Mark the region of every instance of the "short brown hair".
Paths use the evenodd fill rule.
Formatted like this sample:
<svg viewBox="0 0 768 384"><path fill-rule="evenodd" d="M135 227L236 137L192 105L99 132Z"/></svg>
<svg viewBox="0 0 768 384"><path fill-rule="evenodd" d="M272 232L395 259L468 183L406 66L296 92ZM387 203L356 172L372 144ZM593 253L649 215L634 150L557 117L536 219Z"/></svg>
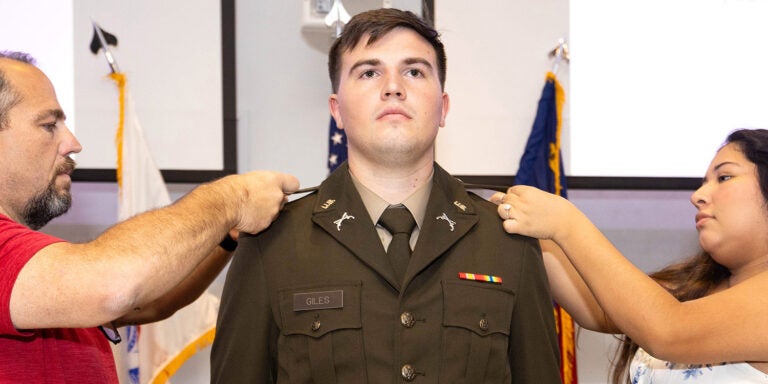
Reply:
<svg viewBox="0 0 768 384"><path fill-rule="evenodd" d="M354 48L365 35L369 36L367 44L370 45L396 28L401 27L413 30L429 42L436 52L436 62L441 88L444 88L446 73L446 56L444 46L437 31L417 16L411 12L392 8L383 8L365 12L355 15L345 27L341 35L333 44L329 52L328 70L334 94L338 90L340 79L342 53Z"/></svg>

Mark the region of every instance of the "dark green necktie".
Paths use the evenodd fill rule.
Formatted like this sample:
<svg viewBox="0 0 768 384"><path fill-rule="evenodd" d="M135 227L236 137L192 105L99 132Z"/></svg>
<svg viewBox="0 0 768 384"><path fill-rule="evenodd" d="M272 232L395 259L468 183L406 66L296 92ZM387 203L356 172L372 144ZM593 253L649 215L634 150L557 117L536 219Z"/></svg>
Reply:
<svg viewBox="0 0 768 384"><path fill-rule="evenodd" d="M416 224L415 220L409 210L402 206L389 206L380 217L379 224L392 234L392 239L387 250L387 254L399 280L402 281L411 256L410 239L411 234Z"/></svg>

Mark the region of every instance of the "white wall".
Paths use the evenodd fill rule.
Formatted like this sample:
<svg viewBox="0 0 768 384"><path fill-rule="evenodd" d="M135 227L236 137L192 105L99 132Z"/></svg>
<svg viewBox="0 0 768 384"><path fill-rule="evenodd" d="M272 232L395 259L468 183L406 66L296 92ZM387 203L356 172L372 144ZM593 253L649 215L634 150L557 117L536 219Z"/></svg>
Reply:
<svg viewBox="0 0 768 384"><path fill-rule="evenodd" d="M507 175L516 173L526 142L545 80L545 74L553 68L553 61L547 55L558 43L558 39L568 37L569 22L568 18L569 0L512 1L506 0L494 0L479 2L456 0L438 0L435 6L435 23L443 38L448 59L446 89L451 98L451 110L437 140L437 159L447 170L462 175ZM563 158L569 159L569 75L568 66L564 63L559 66L557 77L565 92L566 102L562 116Z"/></svg>
<svg viewBox="0 0 768 384"><path fill-rule="evenodd" d="M236 4L237 18L237 64L239 124L238 163L240 170L273 169L298 175L304 186L316 185L326 176L327 97L330 89L327 77L325 53L320 50L328 37L302 33L300 24L301 2L237 0ZM689 191L612 191L570 190L570 196L635 264L645 270L657 268L678 256L695 252L696 236L693 227L693 208L687 200ZM93 237L116 220L116 186L111 183L75 183L73 190L75 198L72 210L46 227L45 231L73 241L84 241ZM580 334L578 349L579 381L583 384L606 382L609 351L612 343L611 337L585 331ZM200 353L181 370L174 382L195 384L208 382L208 349ZM441 145L440 151L447 156L466 147L481 147L487 138L474 137L455 146ZM543 81L542 68L524 68L511 65L507 71L518 76L522 73L538 82ZM451 48L447 45L449 65L447 90L450 94L451 79L464 75L458 71L451 71ZM533 100L514 99L531 106L530 122L541 85L534 85ZM190 189L192 185L170 185L172 196L177 197ZM496 148L491 153L493 160L505 161L504 148ZM516 0L517 6L523 8L539 2ZM498 76L506 74L473 72L469 76ZM220 292L223 274L212 287L213 291ZM474 127L450 126L450 130L465 131ZM561 2L567 10L567 0L549 0L548 3ZM524 142L525 136L508 139ZM462 99L453 98L454 105ZM514 30L526 30L521 25Z"/></svg>

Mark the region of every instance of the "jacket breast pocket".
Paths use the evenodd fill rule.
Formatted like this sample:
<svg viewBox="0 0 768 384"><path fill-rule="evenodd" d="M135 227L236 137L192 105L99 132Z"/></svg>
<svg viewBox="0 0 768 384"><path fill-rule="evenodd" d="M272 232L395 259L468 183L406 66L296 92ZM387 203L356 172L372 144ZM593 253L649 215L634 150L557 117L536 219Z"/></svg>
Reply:
<svg viewBox="0 0 768 384"><path fill-rule="evenodd" d="M508 347L511 321L516 297L513 292L492 284L472 282L443 282L444 315L443 320L443 353L441 374L443 381L463 377L465 383L503 383L509 380L510 374L508 359Z"/></svg>
<svg viewBox="0 0 768 384"><path fill-rule="evenodd" d="M286 288L279 291L281 324L278 345L279 350L278 357L279 373L278 382L301 383L365 383L365 378L361 312L361 282L343 282L338 284L318 285Z"/></svg>

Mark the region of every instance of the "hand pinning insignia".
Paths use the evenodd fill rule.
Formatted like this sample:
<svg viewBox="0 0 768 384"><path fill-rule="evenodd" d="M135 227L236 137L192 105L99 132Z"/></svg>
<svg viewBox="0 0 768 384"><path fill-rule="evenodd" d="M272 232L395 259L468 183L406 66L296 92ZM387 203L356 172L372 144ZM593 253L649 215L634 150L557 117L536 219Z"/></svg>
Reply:
<svg viewBox="0 0 768 384"><path fill-rule="evenodd" d="M344 220L351 219L355 219L355 217L347 214L347 212L344 212L341 218L333 222L335 224L336 224L338 232L339 231L341 231L341 224L342 224Z"/></svg>
<svg viewBox="0 0 768 384"><path fill-rule="evenodd" d="M446 213L443 213L442 216L439 216L435 218L438 220L446 220L450 227L450 231L454 231L456 222L452 220L448 217Z"/></svg>

